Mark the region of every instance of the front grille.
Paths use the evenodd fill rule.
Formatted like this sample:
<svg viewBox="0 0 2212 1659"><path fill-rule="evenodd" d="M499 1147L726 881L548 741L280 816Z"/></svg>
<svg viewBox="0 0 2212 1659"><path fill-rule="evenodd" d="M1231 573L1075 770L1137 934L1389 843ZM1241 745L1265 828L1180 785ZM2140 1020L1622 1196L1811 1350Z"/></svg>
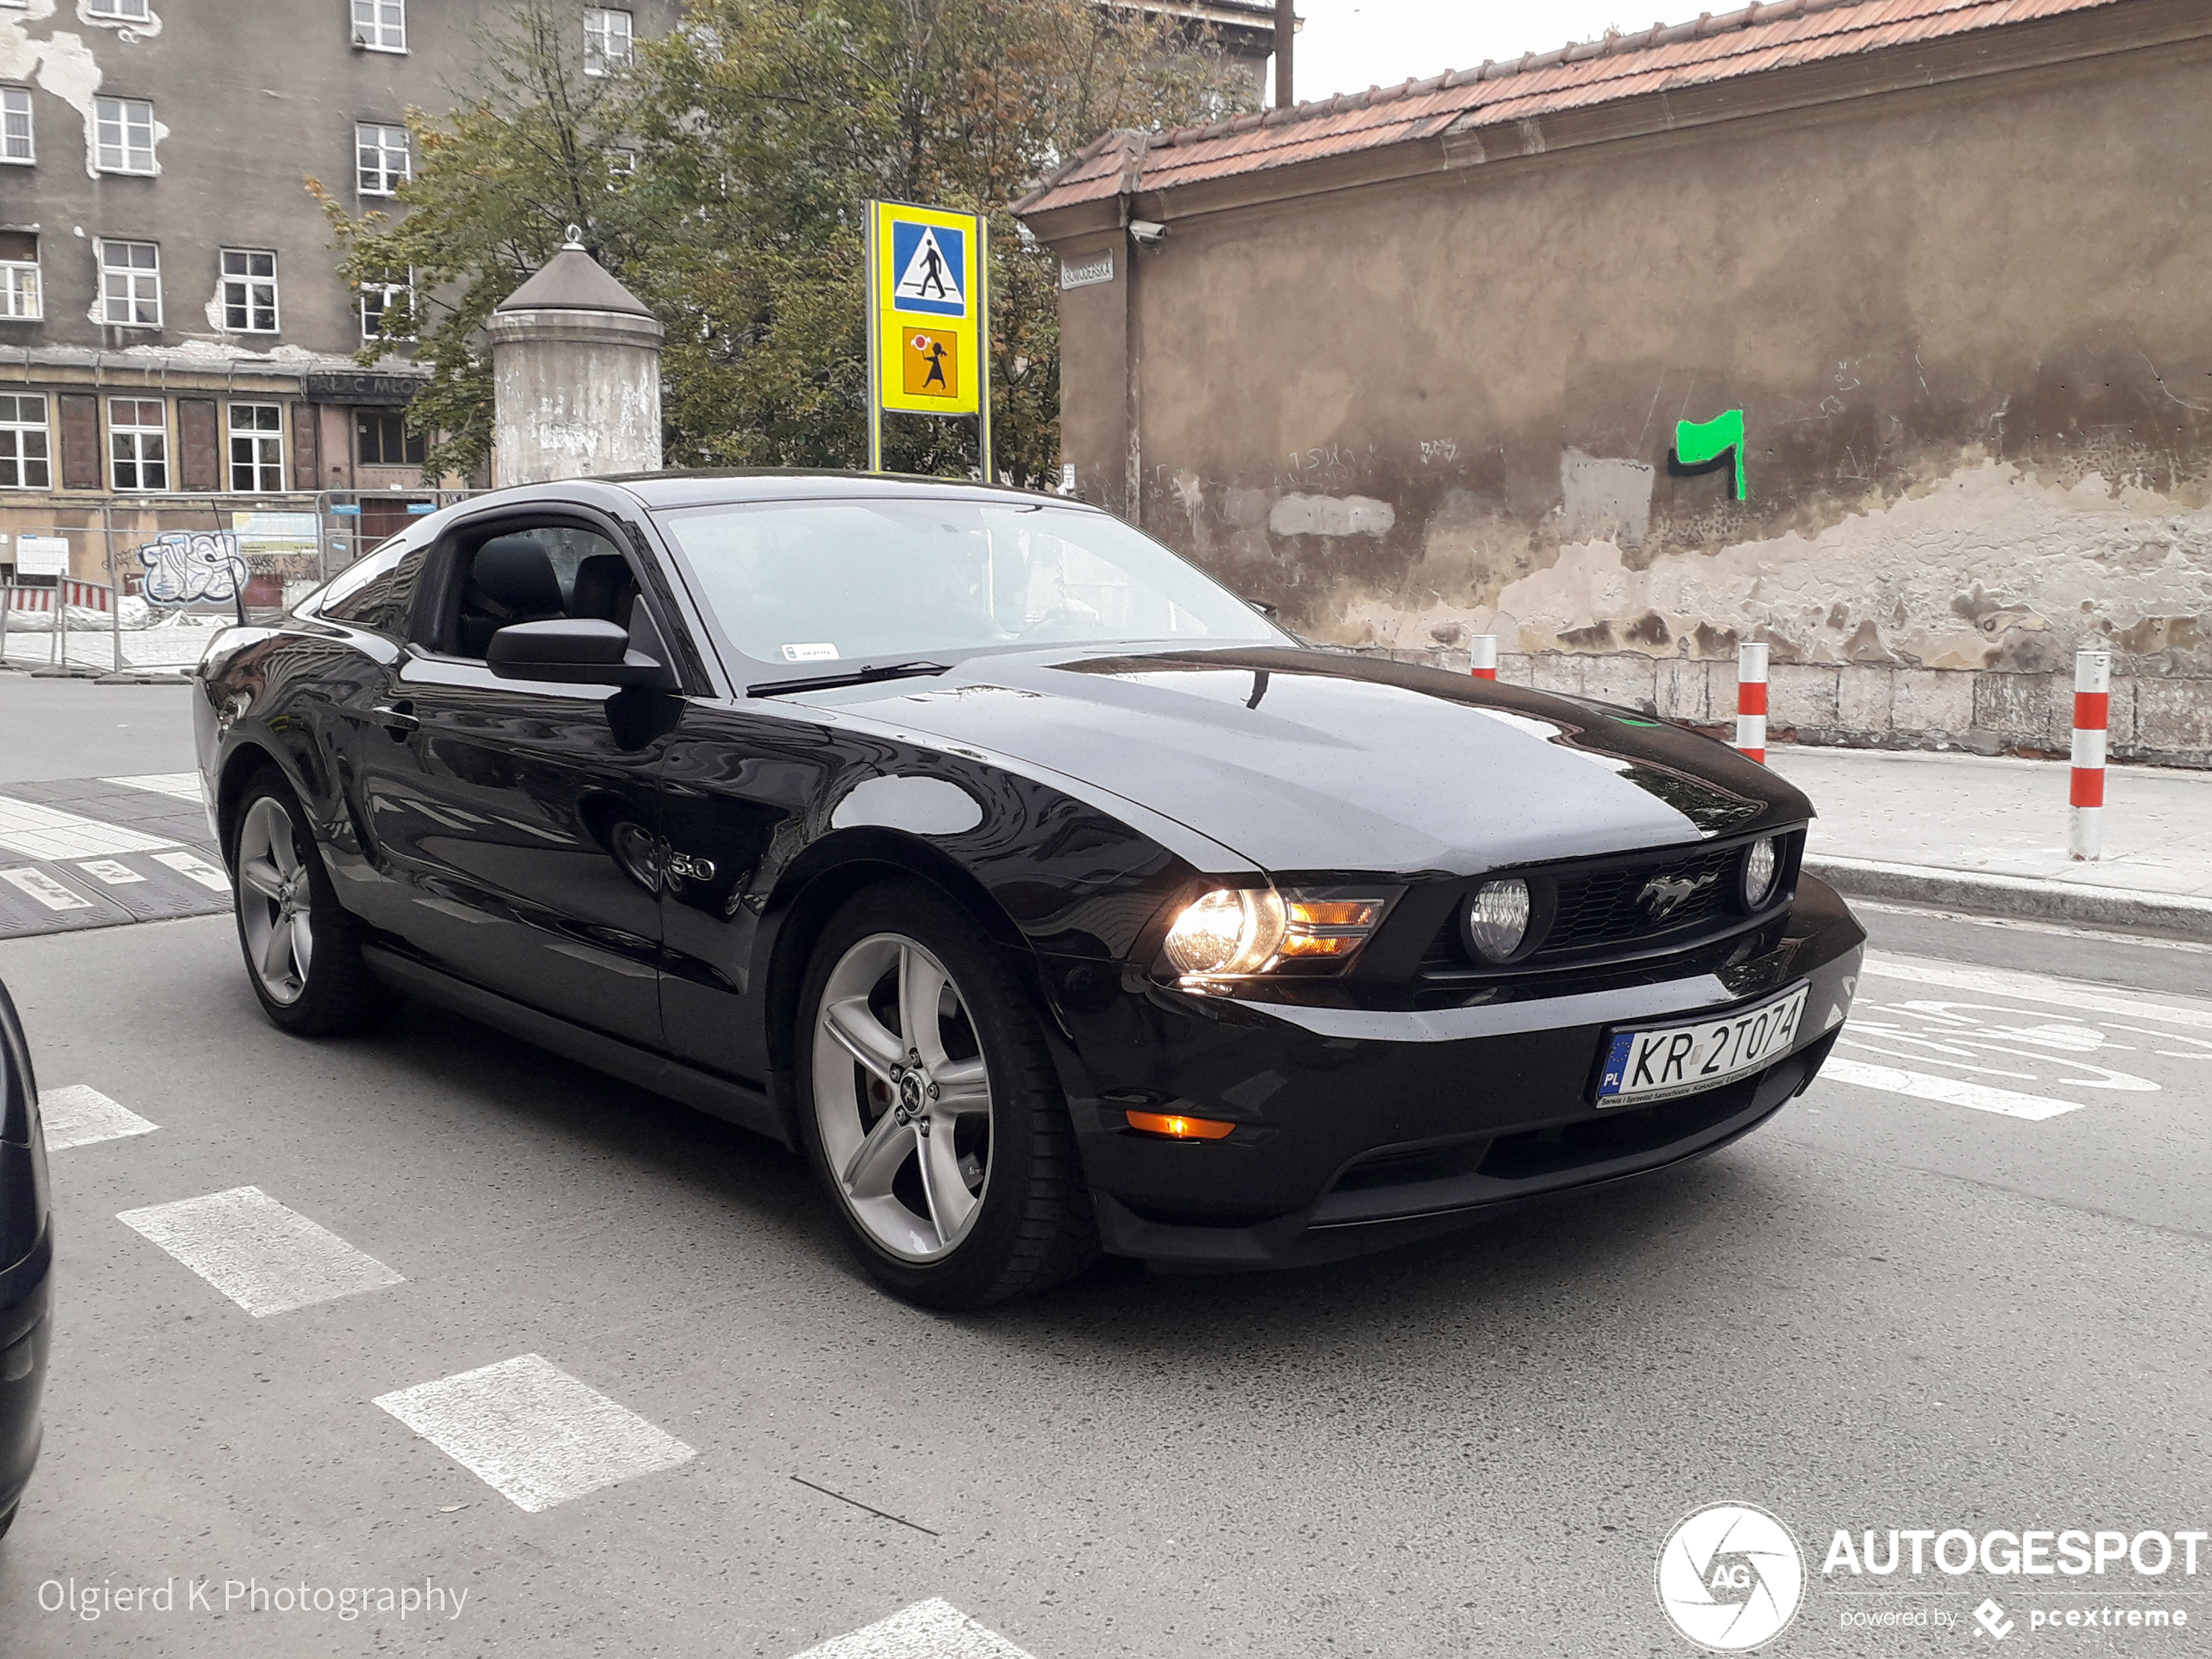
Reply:
<svg viewBox="0 0 2212 1659"><path fill-rule="evenodd" d="M1743 841L1719 847L1681 848L1542 870L1512 871L1549 892L1551 921L1541 944L1526 958L1504 968L1480 961L1467 949L1460 932L1460 917L1479 881L1459 894L1421 960L1423 975L1505 974L1609 961L1687 948L1750 924L1739 901L1742 867L1750 842ZM1802 833L1783 834L1779 893L1785 896L1794 888ZM1655 914L1655 902L1672 893L1673 905Z"/></svg>
<svg viewBox="0 0 2212 1659"><path fill-rule="evenodd" d="M1622 941L1696 928L1733 907L1741 851L1729 848L1662 866L1608 870L1581 877L1568 876L1557 880L1557 915L1545 944L1535 955L1575 953ZM1676 884L1671 890L1689 889L1687 894L1656 924L1646 895L1654 883Z"/></svg>

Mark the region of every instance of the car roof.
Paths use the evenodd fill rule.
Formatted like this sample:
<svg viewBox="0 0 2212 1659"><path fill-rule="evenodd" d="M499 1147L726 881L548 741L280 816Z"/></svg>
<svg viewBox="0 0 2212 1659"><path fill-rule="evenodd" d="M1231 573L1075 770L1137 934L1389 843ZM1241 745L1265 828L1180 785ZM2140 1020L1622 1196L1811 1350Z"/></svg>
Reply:
<svg viewBox="0 0 2212 1659"><path fill-rule="evenodd" d="M948 497L977 500L1017 500L1082 508L1087 504L1042 492L967 480L840 470L759 469L706 469L619 475L594 480L626 489L651 509L743 502L817 499Z"/></svg>

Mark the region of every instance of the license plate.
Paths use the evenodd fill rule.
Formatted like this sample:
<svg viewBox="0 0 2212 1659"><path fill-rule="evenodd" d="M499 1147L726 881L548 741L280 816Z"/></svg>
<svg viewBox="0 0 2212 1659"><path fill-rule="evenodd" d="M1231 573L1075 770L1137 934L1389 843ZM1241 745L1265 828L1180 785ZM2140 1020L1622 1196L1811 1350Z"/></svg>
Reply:
<svg viewBox="0 0 2212 1659"><path fill-rule="evenodd" d="M1694 1023L1614 1032L1600 1076L1595 1102L1600 1108L1669 1099L1712 1088L1764 1068L1788 1053L1794 1044L1810 987L1803 984L1781 996L1743 1012Z"/></svg>

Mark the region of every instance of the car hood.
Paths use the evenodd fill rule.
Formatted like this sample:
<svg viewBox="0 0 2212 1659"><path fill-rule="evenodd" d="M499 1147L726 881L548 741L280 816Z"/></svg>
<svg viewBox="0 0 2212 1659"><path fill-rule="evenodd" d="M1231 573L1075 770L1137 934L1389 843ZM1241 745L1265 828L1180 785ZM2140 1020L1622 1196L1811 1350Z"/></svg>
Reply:
<svg viewBox="0 0 2212 1659"><path fill-rule="evenodd" d="M1103 655L1028 654L972 658L943 676L814 695L846 711L954 745L969 744L1104 789L1179 822L1271 872L1445 871L1469 875L1496 867L1700 840L1810 818L1806 799L1776 774L1714 742L1637 711L1386 661L1318 651L1265 648L1219 651Z"/></svg>

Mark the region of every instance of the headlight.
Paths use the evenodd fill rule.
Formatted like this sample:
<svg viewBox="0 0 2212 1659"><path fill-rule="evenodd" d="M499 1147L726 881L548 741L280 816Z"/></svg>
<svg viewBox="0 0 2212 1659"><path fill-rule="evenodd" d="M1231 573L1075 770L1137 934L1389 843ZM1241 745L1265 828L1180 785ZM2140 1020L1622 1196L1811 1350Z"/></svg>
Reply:
<svg viewBox="0 0 2212 1659"><path fill-rule="evenodd" d="M1184 908L1171 925L1165 943L1166 953L1179 972L1190 975L1211 976L1258 974L1275 959L1286 933L1285 909L1280 896L1271 888L1222 890L1211 891Z"/></svg>
<svg viewBox="0 0 2212 1659"><path fill-rule="evenodd" d="M1466 918L1469 940L1479 955L1494 963L1502 963L1511 960L1526 939L1533 913L1532 894L1526 880L1514 878L1487 882L1476 892Z"/></svg>
<svg viewBox="0 0 2212 1659"><path fill-rule="evenodd" d="M1779 847L1776 839L1770 837L1755 841L1747 851L1743 869L1743 897L1746 909L1754 912L1764 909L1772 900L1780 868Z"/></svg>
<svg viewBox="0 0 2212 1659"><path fill-rule="evenodd" d="M1215 889L1182 909L1170 926L1165 941L1166 954L1179 974L1190 977L1240 976L1310 964L1325 968L1348 964L1379 926L1395 893L1359 893L1333 888L1277 889Z"/></svg>

